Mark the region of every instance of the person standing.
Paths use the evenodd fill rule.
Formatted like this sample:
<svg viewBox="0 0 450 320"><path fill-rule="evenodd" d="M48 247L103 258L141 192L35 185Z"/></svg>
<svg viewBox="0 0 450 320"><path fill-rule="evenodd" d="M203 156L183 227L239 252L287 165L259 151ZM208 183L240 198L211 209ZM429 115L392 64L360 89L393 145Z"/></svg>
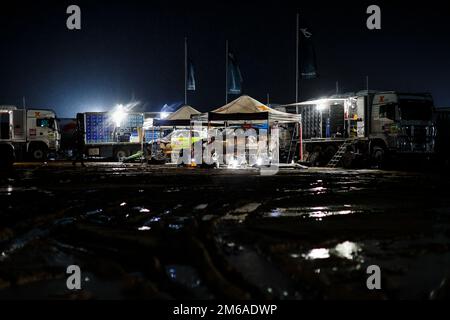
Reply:
<svg viewBox="0 0 450 320"><path fill-rule="evenodd" d="M73 136L73 137L75 145L75 154L74 159L72 163L73 166L76 166L76 162L80 162L83 168L87 166L84 164L84 154L85 144L84 133L79 124L78 123Z"/></svg>

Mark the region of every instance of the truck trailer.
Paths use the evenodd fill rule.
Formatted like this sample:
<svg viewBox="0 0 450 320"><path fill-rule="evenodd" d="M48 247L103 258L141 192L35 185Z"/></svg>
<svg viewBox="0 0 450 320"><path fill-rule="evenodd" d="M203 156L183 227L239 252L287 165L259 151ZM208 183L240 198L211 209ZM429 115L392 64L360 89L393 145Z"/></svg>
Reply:
<svg viewBox="0 0 450 320"><path fill-rule="evenodd" d="M438 160L443 161L448 164L450 161L450 149L448 146L450 139L450 108L436 108L434 114L434 120L436 124L437 135L436 138L436 152Z"/></svg>
<svg viewBox="0 0 450 320"><path fill-rule="evenodd" d="M56 155L59 149L60 141L60 135L55 112L47 109L20 109L14 106L0 106L0 141L1 161L2 165L10 165L15 161L31 160L36 161L45 161L51 155Z"/></svg>
<svg viewBox="0 0 450 320"><path fill-rule="evenodd" d="M427 93L405 93L393 91L362 91L358 93L313 100L277 107L283 111L302 113L302 152L297 152L300 146L289 144L289 154L303 154L303 160L313 165L327 166L332 167L341 166L349 168L354 167L364 167L373 165L379 167L383 166L389 158L393 156L404 155L410 158L429 158L435 154L436 128L433 118L433 100L431 95Z"/></svg>
<svg viewBox="0 0 450 320"><path fill-rule="evenodd" d="M126 112L120 114L108 112L87 112L77 114L77 121L84 132L85 142L85 153L88 158L95 159L100 159L120 161L134 153L138 152L142 146L142 136L139 132L143 129L144 117L143 113L131 112Z"/></svg>
<svg viewBox="0 0 450 320"><path fill-rule="evenodd" d="M161 117L163 113L157 112L131 112L117 107L113 112L94 112L78 113L76 120L84 134L85 140L85 153L88 158L92 159L121 161L141 150L145 150L144 143L153 139L155 130L152 130L153 123L153 119Z"/></svg>

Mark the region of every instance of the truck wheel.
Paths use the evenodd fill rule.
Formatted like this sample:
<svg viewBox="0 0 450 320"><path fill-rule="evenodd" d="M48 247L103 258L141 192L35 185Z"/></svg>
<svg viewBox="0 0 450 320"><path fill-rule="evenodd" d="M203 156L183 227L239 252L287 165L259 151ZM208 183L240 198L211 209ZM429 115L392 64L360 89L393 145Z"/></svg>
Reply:
<svg viewBox="0 0 450 320"><path fill-rule="evenodd" d="M380 169L383 167L384 167L386 158L385 150L381 147L377 146L375 146L372 151L372 155L371 156L372 162L376 167Z"/></svg>
<svg viewBox="0 0 450 320"><path fill-rule="evenodd" d="M119 162L123 162L123 160L129 156L129 154L127 150L120 149L116 151L115 155L115 159Z"/></svg>
<svg viewBox="0 0 450 320"><path fill-rule="evenodd" d="M343 155L341 159L342 167L346 169L350 169L354 168L354 163L355 155L352 151L348 151L348 149Z"/></svg>
<svg viewBox="0 0 450 320"><path fill-rule="evenodd" d="M312 166L316 166L317 162L318 158L319 160L320 154L319 152L312 152L309 157L308 160L308 161Z"/></svg>
<svg viewBox="0 0 450 320"><path fill-rule="evenodd" d="M42 146L34 146L30 149L29 154L31 160L36 161L45 161L47 158L47 149Z"/></svg>
<svg viewBox="0 0 450 320"><path fill-rule="evenodd" d="M0 146L0 150L2 155L4 156L0 157L0 168L5 169L11 168L15 160L14 150L8 146Z"/></svg>

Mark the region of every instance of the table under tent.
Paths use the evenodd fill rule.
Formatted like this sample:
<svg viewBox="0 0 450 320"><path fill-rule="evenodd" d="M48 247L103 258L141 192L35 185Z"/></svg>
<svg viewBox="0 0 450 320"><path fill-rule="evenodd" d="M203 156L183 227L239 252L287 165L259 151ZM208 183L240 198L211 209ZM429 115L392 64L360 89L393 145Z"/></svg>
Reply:
<svg viewBox="0 0 450 320"><path fill-rule="evenodd" d="M152 119L151 123L144 123L145 131L146 142L149 142L158 138L161 138L168 134L172 131L178 129L190 129L190 120L191 116L200 114L200 112L191 106L187 105L182 105L179 109L172 113L164 119Z"/></svg>
<svg viewBox="0 0 450 320"><path fill-rule="evenodd" d="M298 142L301 144L301 134L297 136L284 136L290 132L285 129L288 124L292 124L298 128L301 128L301 115L282 112L269 107L249 96L244 95L221 107L209 112L191 116L191 130L198 131L207 128L208 136L209 141L213 135L215 141L219 138L223 146L222 153L223 157L220 160L220 164L235 167L242 166L266 164L276 164L280 163L280 141L286 141L291 145ZM283 159L285 163L288 160Z"/></svg>

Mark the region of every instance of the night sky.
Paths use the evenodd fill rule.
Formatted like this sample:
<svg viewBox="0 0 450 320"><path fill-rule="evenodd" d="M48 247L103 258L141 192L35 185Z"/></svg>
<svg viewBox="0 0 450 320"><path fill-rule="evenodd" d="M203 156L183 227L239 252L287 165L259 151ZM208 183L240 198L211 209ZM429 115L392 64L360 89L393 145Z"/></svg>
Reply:
<svg viewBox="0 0 450 320"><path fill-rule="evenodd" d="M395 5L381 2L315 1L274 1L268 4L263 1L245 1L245 5L237 1L82 1L17 1L7 6L3 1L0 6L0 104L22 105L22 96L26 97L27 106L51 108L57 111L59 117L74 117L76 112L106 110L117 103L128 103L133 96L142 103L146 111L159 111L164 104L180 104L184 98L184 36L189 38L190 55L196 67L197 91L189 94L188 103L204 112L223 105L225 97L225 40L228 39L239 62L244 81L243 92L265 102L268 92L272 103L290 103L295 101L295 16L298 9L311 28L316 49L319 79L301 81L300 95L302 100L334 93L337 79L341 92L365 89L365 75L370 76L370 89L432 92L437 106L450 106L450 92L447 81L450 70L450 13L444 3L428 1L421 6L415 3L399 2ZM66 7L71 4L80 5L82 12L82 31L69 31L66 27ZM366 28L366 7L371 4L378 4L382 11L382 30L371 31Z"/></svg>

